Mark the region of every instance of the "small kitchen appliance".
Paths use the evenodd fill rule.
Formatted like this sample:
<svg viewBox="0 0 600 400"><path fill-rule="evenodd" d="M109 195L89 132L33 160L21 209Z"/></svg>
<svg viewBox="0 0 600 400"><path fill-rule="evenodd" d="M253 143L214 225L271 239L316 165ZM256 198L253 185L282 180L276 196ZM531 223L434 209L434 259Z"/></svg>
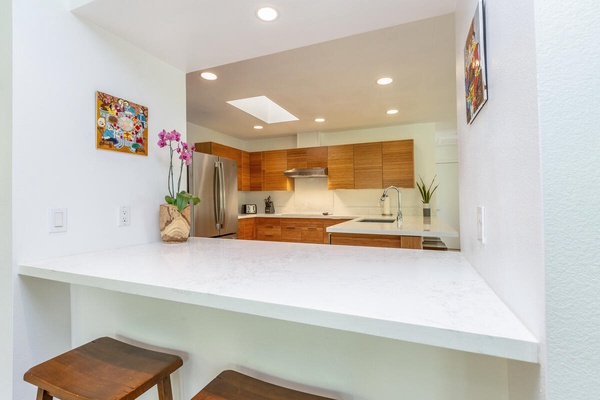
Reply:
<svg viewBox="0 0 600 400"><path fill-rule="evenodd" d="M256 214L257 212L257 208L256 204L243 204L242 207L242 213L245 214Z"/></svg>

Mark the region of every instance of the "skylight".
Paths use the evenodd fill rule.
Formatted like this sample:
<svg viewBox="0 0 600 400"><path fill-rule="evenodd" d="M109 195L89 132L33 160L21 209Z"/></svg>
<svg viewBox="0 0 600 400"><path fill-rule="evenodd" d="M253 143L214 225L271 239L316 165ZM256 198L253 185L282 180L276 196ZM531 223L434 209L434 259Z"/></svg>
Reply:
<svg viewBox="0 0 600 400"><path fill-rule="evenodd" d="M294 121L299 119L265 96L254 97L229 101L227 103L269 124L276 123Z"/></svg>

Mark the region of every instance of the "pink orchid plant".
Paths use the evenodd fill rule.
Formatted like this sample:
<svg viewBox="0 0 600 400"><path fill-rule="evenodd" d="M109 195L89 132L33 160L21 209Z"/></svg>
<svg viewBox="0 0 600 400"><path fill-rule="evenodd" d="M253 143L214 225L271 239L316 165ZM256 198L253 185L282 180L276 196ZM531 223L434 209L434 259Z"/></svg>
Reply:
<svg viewBox="0 0 600 400"><path fill-rule="evenodd" d="M187 143L181 141L181 134L175 130L168 132L162 130L158 135L159 139L158 144L159 148L169 147L170 153L170 163L168 177L168 190L169 194L165 196L166 203L176 206L180 212L191 202L195 205L199 203L200 199L184 190L180 190L184 163L186 167L190 165L192 161L192 155L195 148ZM175 192L174 178L173 157L176 152L180 161L179 170L179 175L177 183L177 189Z"/></svg>

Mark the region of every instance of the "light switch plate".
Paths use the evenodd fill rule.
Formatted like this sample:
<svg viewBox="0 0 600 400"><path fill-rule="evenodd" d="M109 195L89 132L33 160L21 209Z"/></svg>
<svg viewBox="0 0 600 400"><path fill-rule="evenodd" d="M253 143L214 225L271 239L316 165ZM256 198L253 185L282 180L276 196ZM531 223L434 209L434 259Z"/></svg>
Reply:
<svg viewBox="0 0 600 400"><path fill-rule="evenodd" d="M486 243L485 230L485 208L482 206L478 206L477 209L477 236L478 240L482 243Z"/></svg>
<svg viewBox="0 0 600 400"><path fill-rule="evenodd" d="M49 233L66 232L67 230L67 208L53 208L49 210L49 217L48 221L49 227Z"/></svg>

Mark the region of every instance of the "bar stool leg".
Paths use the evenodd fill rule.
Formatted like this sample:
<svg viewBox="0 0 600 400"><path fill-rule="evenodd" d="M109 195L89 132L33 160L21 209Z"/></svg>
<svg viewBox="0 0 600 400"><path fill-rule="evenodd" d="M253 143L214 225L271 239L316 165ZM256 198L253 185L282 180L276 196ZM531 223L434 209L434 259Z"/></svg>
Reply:
<svg viewBox="0 0 600 400"><path fill-rule="evenodd" d="M37 393L36 400L53 400L53 396L49 395L44 389L40 388L38 388Z"/></svg>
<svg viewBox="0 0 600 400"><path fill-rule="evenodd" d="M157 383L157 385L159 400L173 400L172 393L172 389L171 385L170 376L167 376L167 377Z"/></svg>

